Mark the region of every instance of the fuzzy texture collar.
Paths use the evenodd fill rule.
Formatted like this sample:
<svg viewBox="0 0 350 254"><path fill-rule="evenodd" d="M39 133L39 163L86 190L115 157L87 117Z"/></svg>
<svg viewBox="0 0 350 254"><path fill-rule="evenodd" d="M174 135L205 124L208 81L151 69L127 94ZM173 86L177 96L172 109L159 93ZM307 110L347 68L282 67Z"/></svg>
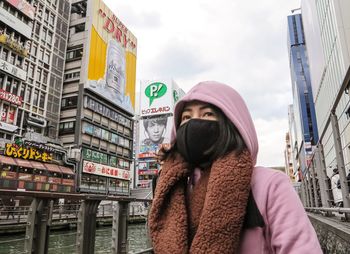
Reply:
<svg viewBox="0 0 350 254"><path fill-rule="evenodd" d="M232 152L214 162L211 168L205 199L202 211L200 215L198 227L190 247L188 239L189 231L185 192L187 182L187 178L190 174L188 167L180 155L176 155L175 158L168 158L164 163L162 167L162 172L157 183L157 186L149 217L149 228L155 253L166 254L166 253L177 254L191 253L195 254L200 253L237 253L239 248L242 226L246 212L247 203L250 189L250 184L253 167L252 159L248 151L244 151L241 155L237 156Z"/></svg>

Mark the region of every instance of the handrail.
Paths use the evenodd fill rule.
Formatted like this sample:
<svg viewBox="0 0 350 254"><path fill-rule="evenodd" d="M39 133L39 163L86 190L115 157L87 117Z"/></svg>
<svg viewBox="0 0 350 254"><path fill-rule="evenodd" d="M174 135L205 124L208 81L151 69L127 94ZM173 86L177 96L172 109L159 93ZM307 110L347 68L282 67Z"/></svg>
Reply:
<svg viewBox="0 0 350 254"><path fill-rule="evenodd" d="M346 213L350 213L350 208L336 207L331 208L321 207L305 207L304 206L305 210L316 211L328 211L333 212Z"/></svg>
<svg viewBox="0 0 350 254"><path fill-rule="evenodd" d="M142 254L149 253L153 253L153 248L149 248L144 250L136 252L132 252L129 254Z"/></svg>

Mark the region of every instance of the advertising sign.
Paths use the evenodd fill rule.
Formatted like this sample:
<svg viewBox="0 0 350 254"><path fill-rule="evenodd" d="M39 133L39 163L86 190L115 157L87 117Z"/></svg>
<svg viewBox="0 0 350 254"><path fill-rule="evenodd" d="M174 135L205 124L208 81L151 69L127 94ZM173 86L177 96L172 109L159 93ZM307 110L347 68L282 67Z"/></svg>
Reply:
<svg viewBox="0 0 350 254"><path fill-rule="evenodd" d="M92 0L92 24L90 38L90 49L88 63L88 79L84 87L102 96L106 99L134 115L135 99L136 60L136 48L137 42L136 38L115 15L101 0Z"/></svg>
<svg viewBox="0 0 350 254"><path fill-rule="evenodd" d="M83 163L83 172L86 173L116 178L120 179L129 180L130 176L130 172L127 170L125 170L100 164L84 160Z"/></svg>
<svg viewBox="0 0 350 254"><path fill-rule="evenodd" d="M34 19L35 8L27 2L24 0L5 0L17 9L27 16L32 19Z"/></svg>
<svg viewBox="0 0 350 254"><path fill-rule="evenodd" d="M140 120L139 129L140 127L139 134L139 158L145 157L140 154L152 154L156 152L159 148L159 144L170 144L170 138L172 126L173 117L168 115L159 115L157 116L150 117ZM146 157L151 157L150 155Z"/></svg>
<svg viewBox="0 0 350 254"><path fill-rule="evenodd" d="M7 156L11 157L24 159L28 159L46 162L48 161L52 161L52 154L46 152L40 151L35 148L32 147L28 148L21 146L19 146L15 144L8 143L7 142L6 147L4 154Z"/></svg>
<svg viewBox="0 0 350 254"><path fill-rule="evenodd" d="M21 96L18 96L14 94L8 92L2 89L0 89L0 100L4 100L16 105L20 106L22 105L22 101L23 101Z"/></svg>
<svg viewBox="0 0 350 254"><path fill-rule="evenodd" d="M172 83L171 81L159 80L155 80L151 81L141 81L140 106L140 117L147 116L157 115L164 114L168 114L173 112L173 107L174 103Z"/></svg>
<svg viewBox="0 0 350 254"><path fill-rule="evenodd" d="M1 59L0 60L0 70L1 70L24 81L26 80L27 73L23 70Z"/></svg>
<svg viewBox="0 0 350 254"><path fill-rule="evenodd" d="M6 10L2 8L0 8L0 21L1 21L15 30L28 38L31 38L31 34L32 28L28 25L10 13Z"/></svg>

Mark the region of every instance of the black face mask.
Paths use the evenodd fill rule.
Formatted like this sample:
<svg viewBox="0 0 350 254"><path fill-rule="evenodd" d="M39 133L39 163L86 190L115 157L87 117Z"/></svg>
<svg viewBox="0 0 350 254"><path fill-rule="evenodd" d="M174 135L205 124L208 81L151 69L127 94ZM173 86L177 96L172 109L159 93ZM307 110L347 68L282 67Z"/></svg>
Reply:
<svg viewBox="0 0 350 254"><path fill-rule="evenodd" d="M179 152L185 159L189 163L197 166L206 163L210 162L212 154L214 149L212 149L219 136L219 125L217 121L206 120L198 119L192 119L187 122L179 127L176 134L177 136L176 140L177 144L177 148Z"/></svg>

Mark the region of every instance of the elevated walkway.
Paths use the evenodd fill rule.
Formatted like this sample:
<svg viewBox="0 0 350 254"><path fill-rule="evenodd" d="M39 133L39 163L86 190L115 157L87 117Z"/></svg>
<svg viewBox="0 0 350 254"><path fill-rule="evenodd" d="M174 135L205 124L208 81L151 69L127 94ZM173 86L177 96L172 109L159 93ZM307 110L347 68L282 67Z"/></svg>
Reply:
<svg viewBox="0 0 350 254"><path fill-rule="evenodd" d="M323 253L349 254L350 246L350 222L342 221L342 217L341 214L337 216L337 215L330 217L326 217L321 214L308 213L309 218L314 227L316 232L323 251Z"/></svg>

